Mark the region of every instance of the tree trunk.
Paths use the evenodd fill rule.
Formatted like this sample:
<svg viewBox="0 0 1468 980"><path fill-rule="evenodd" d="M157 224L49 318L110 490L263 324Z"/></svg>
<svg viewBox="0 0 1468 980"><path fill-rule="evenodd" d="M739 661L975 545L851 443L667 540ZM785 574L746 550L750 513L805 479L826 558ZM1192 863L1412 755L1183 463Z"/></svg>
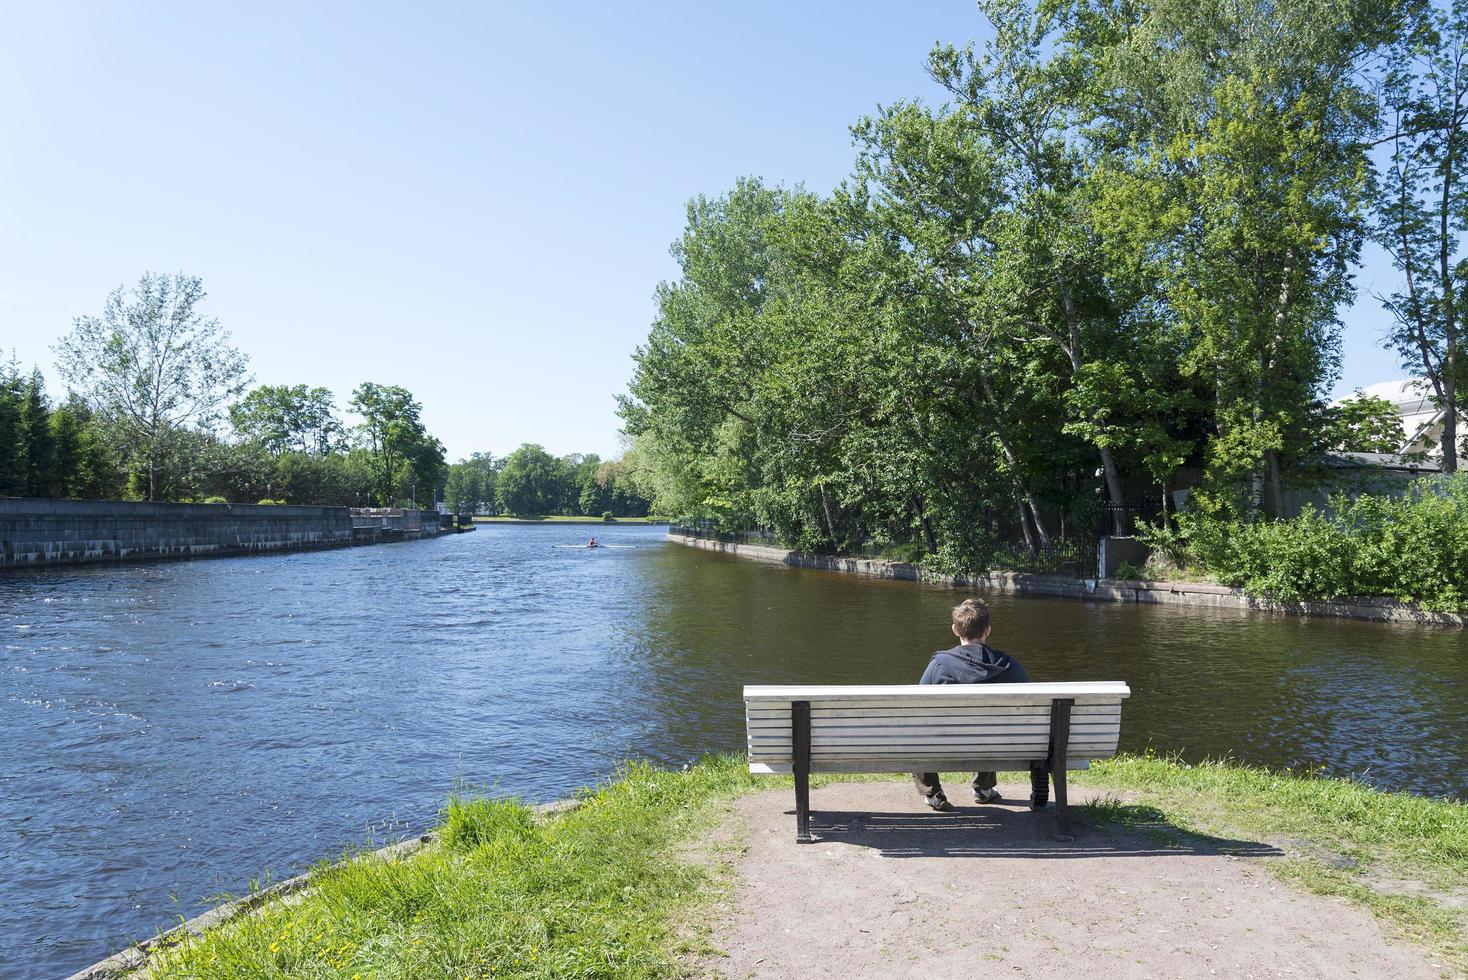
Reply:
<svg viewBox="0 0 1468 980"><path fill-rule="evenodd" d="M828 538L833 554L838 550L836 539L834 532L834 527L823 483L818 485L819 492L825 519Z"/></svg>
<svg viewBox="0 0 1468 980"><path fill-rule="evenodd" d="M1285 520L1282 478L1282 470L1278 450L1266 450L1266 459L1268 470L1268 476L1270 504L1276 520Z"/></svg>
<svg viewBox="0 0 1468 980"><path fill-rule="evenodd" d="M1034 534L1026 517L1026 511L1025 504L1021 501L1016 501L1017 515L1022 533L1025 539L1026 545L1031 558L1037 557L1039 553Z"/></svg>
<svg viewBox="0 0 1468 980"><path fill-rule="evenodd" d="M1124 525L1124 505L1118 470L1110 447L1099 447L1102 464L1103 476L1111 505L1113 534L1120 536L1128 535L1131 530Z"/></svg>
<svg viewBox="0 0 1468 980"><path fill-rule="evenodd" d="M937 549L936 539L922 502L920 498L914 496L909 498L909 503L912 510L922 532L927 550L929 554L935 553Z"/></svg>
<svg viewBox="0 0 1468 980"><path fill-rule="evenodd" d="M981 389L992 413L996 437L1010 470L1017 494L1032 516L1035 530L1044 549L1048 551L1051 547L1051 539L1037 505L1027 486L1021 476L1017 459L1008 440L999 412L997 401L987 377L980 376Z"/></svg>

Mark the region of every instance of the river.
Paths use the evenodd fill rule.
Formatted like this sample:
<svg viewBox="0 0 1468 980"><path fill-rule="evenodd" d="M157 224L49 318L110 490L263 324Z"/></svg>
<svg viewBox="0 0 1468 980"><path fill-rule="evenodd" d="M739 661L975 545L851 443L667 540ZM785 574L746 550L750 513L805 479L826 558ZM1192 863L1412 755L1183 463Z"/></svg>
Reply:
<svg viewBox="0 0 1468 980"><path fill-rule="evenodd" d="M750 563L665 543L661 527L485 526L468 535L340 551L22 573L0 578L0 848L0 977L60 977L267 875L281 879L351 845L392 840L430 826L444 796L461 783L544 802L606 777L629 755L677 765L704 752L743 747L741 685L748 682L913 682L947 637L947 610L964 592ZM993 596L994 645L1019 657L1035 680L1125 679L1134 691L1123 712L1122 747L1323 770L1421 794L1468 796L1468 731L1461 714L1468 690L1468 639L1454 629ZM578 548L589 532L615 547Z"/></svg>

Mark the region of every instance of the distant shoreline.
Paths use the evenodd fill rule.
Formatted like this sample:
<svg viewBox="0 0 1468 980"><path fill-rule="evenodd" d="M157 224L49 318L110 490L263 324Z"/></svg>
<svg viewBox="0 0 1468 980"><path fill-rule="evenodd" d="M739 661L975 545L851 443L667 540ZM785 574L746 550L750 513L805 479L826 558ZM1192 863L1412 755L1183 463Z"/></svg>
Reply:
<svg viewBox="0 0 1468 980"><path fill-rule="evenodd" d="M670 519L655 517L625 517L606 519L597 517L559 516L533 517L498 517L474 516L472 519L475 524L504 524L527 525L560 524L609 525L666 525L671 523Z"/></svg>

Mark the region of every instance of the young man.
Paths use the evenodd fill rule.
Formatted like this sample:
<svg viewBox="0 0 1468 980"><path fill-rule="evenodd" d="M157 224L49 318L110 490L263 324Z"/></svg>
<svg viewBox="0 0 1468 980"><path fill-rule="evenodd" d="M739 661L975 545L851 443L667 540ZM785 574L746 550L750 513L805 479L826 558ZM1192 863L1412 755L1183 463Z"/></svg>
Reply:
<svg viewBox="0 0 1468 980"><path fill-rule="evenodd" d="M935 652L919 684L1024 683L1029 679L1022 665L1015 659L986 645L990 633L989 612L986 604L980 599L966 599L952 610L952 632L961 643L952 649ZM914 773L914 782L930 808L941 812L955 809L947 800L937 773ZM1048 804L1048 773L1044 762L1031 764L1031 809L1041 809ZM998 801L997 774L993 772L977 772L973 781L975 802L983 804Z"/></svg>

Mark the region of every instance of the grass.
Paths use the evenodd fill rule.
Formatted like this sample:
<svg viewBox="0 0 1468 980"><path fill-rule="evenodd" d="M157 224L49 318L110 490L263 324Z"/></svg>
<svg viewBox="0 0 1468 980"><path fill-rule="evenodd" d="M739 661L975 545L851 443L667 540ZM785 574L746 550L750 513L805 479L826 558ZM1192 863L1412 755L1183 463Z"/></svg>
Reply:
<svg viewBox="0 0 1468 980"><path fill-rule="evenodd" d="M146 973L155 978L294 977L318 978L659 977L682 975L686 956L708 947L700 912L730 894L731 865L700 844L721 819L728 800L749 791L790 785L788 778L749 776L741 756L710 757L683 774L630 763L615 782L581 794L579 808L544 820L520 802L459 793L444 807L438 842L421 852L390 862L365 858L317 869L311 888L299 897L278 901L153 958ZM1173 835L1194 832L1271 842L1302 856L1263 862L1280 876L1306 889L1359 903L1461 968L1468 968L1464 914L1438 901L1468 881L1468 805L1371 790L1355 783L1219 763L1191 766L1149 755L1098 763L1075 782L1105 789L1107 798L1086 810L1085 819ZM815 784L873 777L817 777Z"/></svg>
<svg viewBox="0 0 1468 980"><path fill-rule="evenodd" d="M1291 856L1264 863L1280 878L1313 893L1340 897L1369 909L1405 937L1444 957L1464 974L1468 972L1468 805L1404 793L1383 792L1354 781L1320 777L1312 772L1280 772L1223 761L1190 765L1148 754L1098 762L1073 780L1142 802L1177 830L1273 843ZM1095 807L1118 822L1129 823L1136 807Z"/></svg>
<svg viewBox="0 0 1468 980"><path fill-rule="evenodd" d="M524 515L522 516L473 516L474 523L500 523L513 524L536 523L589 524L667 524L669 519L655 516L643 517L615 517L609 520L593 516L537 515Z"/></svg>

